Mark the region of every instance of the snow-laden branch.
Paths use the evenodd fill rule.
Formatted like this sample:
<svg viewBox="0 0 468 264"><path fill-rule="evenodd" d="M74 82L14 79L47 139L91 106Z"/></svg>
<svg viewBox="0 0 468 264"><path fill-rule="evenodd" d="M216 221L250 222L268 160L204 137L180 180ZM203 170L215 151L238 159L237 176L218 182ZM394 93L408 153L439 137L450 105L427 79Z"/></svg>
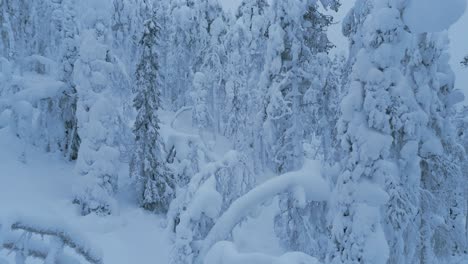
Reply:
<svg viewBox="0 0 468 264"><path fill-rule="evenodd" d="M3 231L8 233L5 234L7 238L13 232L7 232L9 230L14 231L22 231L43 236L50 236L52 240L56 239L60 240L63 246L68 246L85 259L92 264L103 264L103 259L101 254L91 243L72 231L65 224L57 222L52 222L48 220L21 217L17 217L12 220L8 221L9 225L4 225ZM28 241L28 254L34 257L46 258L50 252L51 248L37 243L32 243L35 241ZM5 239L3 243L3 247L16 251L21 250L22 249L15 244L19 240L12 239ZM60 258L64 255L60 252L57 257Z"/></svg>
<svg viewBox="0 0 468 264"><path fill-rule="evenodd" d="M185 107L183 107L177 111L172 119L171 124L170 122L170 127L174 129L174 125L180 115L185 112L188 111L192 110L193 107L189 106Z"/></svg>
<svg viewBox="0 0 468 264"><path fill-rule="evenodd" d="M43 241L35 240L29 240L28 243L27 249L26 251L27 257L40 258L38 259L46 260L49 254L49 248ZM24 248L18 245L17 246L17 242L21 240L21 235L17 234L12 234L4 236L2 244L3 248L16 252L24 252ZM60 252L55 259L57 264L79 264L80 262L76 259L72 257L66 255Z"/></svg>
<svg viewBox="0 0 468 264"><path fill-rule="evenodd" d="M273 178L253 189L241 197L234 201L226 211L217 221L206 237L200 251L200 257L203 258L211 247L217 242L226 238L231 232L234 227L252 211L262 203L275 196L289 191L293 192L298 200L319 201L323 201L327 199L330 192L327 182L319 175L320 169L320 164L315 161L307 161L301 170L288 173Z"/></svg>

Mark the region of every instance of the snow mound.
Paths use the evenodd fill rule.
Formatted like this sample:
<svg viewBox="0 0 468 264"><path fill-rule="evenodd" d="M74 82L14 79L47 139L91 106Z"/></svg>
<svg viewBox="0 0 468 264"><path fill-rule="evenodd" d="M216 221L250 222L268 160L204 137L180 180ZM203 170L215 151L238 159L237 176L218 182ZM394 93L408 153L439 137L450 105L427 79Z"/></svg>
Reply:
<svg viewBox="0 0 468 264"><path fill-rule="evenodd" d="M406 23L413 33L436 32L447 30L452 25L459 20L464 13L466 8L466 0L411 0L406 8L403 16Z"/></svg>

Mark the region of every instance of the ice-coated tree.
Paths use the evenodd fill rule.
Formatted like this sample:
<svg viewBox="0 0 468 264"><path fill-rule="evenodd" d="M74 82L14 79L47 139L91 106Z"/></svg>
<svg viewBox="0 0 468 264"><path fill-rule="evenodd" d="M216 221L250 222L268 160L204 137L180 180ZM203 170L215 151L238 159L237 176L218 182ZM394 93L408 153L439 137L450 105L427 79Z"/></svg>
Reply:
<svg viewBox="0 0 468 264"><path fill-rule="evenodd" d="M135 145L130 167L130 175L135 181L138 198L140 204L143 208L160 213L166 213L175 194L175 184L173 175L167 166L162 141L159 134L159 121L157 112L160 107L160 93L159 60L160 56L158 52L159 30L155 15L145 22L143 35L140 42L142 53L136 71L136 82L134 86L135 99L134 100L134 105L137 111L137 117L134 125Z"/></svg>
<svg viewBox="0 0 468 264"><path fill-rule="evenodd" d="M447 50L448 37L443 33L422 33L417 36L411 50L414 57L409 64L408 78L415 89L417 101L427 117L427 126L424 131L419 152L421 159L421 192L420 196L421 208L421 224L420 228L421 244L420 261L426 263L430 262L436 259L440 260L466 252L466 228L465 224L467 205L466 188L462 185L465 180L462 166L465 161L465 152L462 146L458 143L454 126L455 105L463 100L463 94L454 88L454 75L448 62L449 58Z"/></svg>

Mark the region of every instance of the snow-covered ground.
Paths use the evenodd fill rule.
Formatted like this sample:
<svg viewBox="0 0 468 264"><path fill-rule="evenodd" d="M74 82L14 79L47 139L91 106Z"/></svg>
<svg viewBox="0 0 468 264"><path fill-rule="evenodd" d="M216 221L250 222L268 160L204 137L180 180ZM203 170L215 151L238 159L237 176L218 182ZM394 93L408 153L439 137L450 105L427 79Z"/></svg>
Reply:
<svg viewBox="0 0 468 264"><path fill-rule="evenodd" d="M2 128L0 132L0 169L1 173L0 196L0 219L16 215L20 215L26 218L29 216L57 222L63 222L102 249L105 262L114 264L145 263L152 259L156 259L163 263L168 263L170 244L162 226L163 221L159 217L135 207L123 194L119 197L121 209L118 214L105 217L100 217L93 214L82 217L71 203L73 186L76 181L76 176L74 172L74 164L65 161L58 155L45 153L32 147L27 147L11 133L8 128Z"/></svg>

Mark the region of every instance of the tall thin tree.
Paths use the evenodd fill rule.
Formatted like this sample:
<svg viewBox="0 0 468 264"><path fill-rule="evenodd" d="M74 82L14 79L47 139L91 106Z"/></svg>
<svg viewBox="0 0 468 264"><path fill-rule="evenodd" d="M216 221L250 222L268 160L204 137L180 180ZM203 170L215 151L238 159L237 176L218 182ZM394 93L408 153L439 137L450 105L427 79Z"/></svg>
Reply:
<svg viewBox="0 0 468 264"><path fill-rule="evenodd" d="M130 166L130 174L135 179L138 198L141 206L146 209L160 213L167 212L170 202L174 196L174 178L165 163L163 147L159 132L159 120L157 112L160 107L160 95L159 86L160 82L159 71L159 57L158 50L159 27L154 16L145 22L145 27L140 44L142 51L141 57L136 69L136 82L134 88L134 92L136 96L134 100L134 106L137 111L137 117L134 125L135 147Z"/></svg>

